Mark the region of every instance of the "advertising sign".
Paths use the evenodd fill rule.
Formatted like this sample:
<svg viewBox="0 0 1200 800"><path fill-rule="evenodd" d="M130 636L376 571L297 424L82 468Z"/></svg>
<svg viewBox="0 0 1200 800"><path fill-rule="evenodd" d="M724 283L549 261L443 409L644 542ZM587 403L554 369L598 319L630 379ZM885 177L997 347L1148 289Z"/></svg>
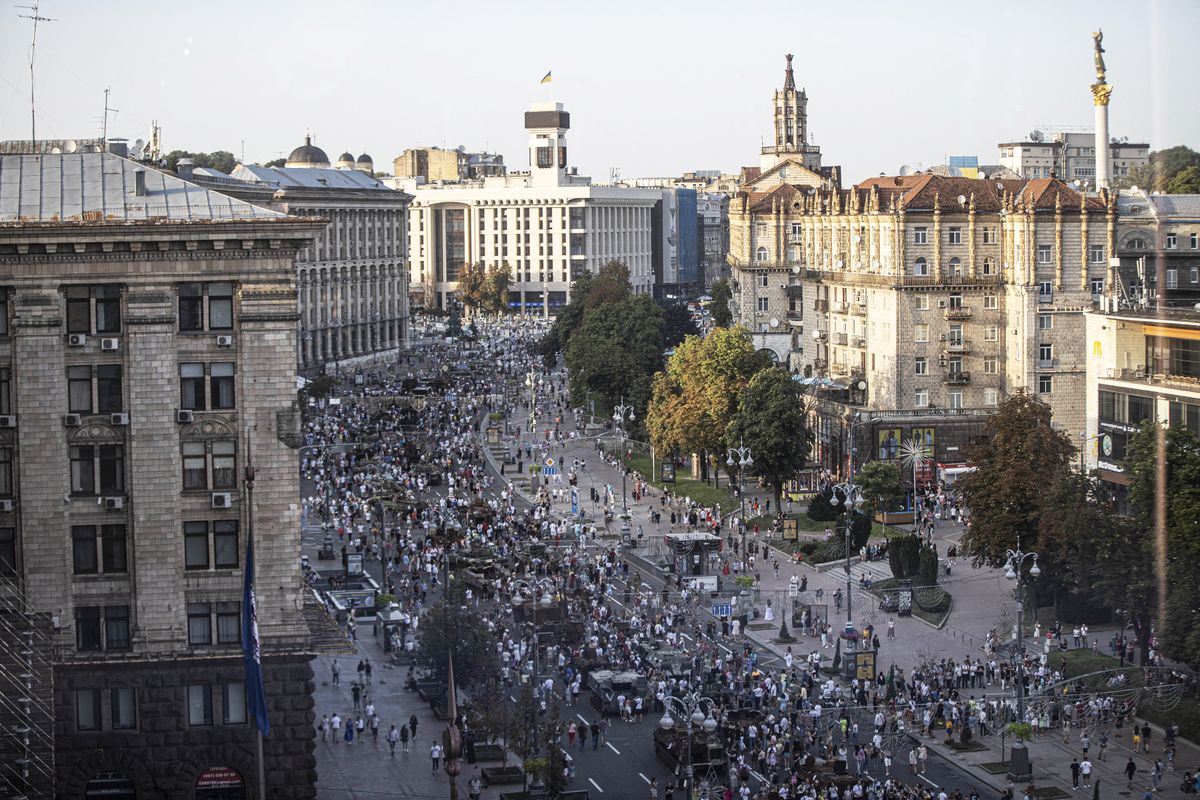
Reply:
<svg viewBox="0 0 1200 800"><path fill-rule="evenodd" d="M669 461L664 461L661 466L661 481L664 483L675 483L675 464Z"/></svg>
<svg viewBox="0 0 1200 800"><path fill-rule="evenodd" d="M892 460L896 458L899 452L901 437L901 429L897 428L885 428L878 430L878 456L879 460Z"/></svg>

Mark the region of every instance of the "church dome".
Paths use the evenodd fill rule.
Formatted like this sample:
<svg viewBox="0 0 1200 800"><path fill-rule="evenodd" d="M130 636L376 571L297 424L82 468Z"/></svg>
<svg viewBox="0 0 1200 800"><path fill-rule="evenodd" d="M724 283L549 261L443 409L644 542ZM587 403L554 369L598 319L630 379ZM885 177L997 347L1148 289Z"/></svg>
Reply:
<svg viewBox="0 0 1200 800"><path fill-rule="evenodd" d="M339 157L336 166L339 167L354 167L355 163L354 156L348 152L343 152Z"/></svg>
<svg viewBox="0 0 1200 800"><path fill-rule="evenodd" d="M329 158L322 149L311 144L311 137L306 134L304 145L293 150L286 161L286 167L330 167Z"/></svg>
<svg viewBox="0 0 1200 800"><path fill-rule="evenodd" d="M362 164L373 164L373 160L369 155L364 153L357 158L357 163Z"/></svg>

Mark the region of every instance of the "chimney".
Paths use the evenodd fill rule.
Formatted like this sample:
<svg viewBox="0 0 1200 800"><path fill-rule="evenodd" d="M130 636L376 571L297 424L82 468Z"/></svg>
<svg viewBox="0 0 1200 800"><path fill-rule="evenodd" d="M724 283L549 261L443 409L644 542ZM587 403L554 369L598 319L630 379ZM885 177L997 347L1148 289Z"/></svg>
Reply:
<svg viewBox="0 0 1200 800"><path fill-rule="evenodd" d="M193 178L194 162L189 158L181 158L177 163L175 170L177 177L190 182Z"/></svg>
<svg viewBox="0 0 1200 800"><path fill-rule="evenodd" d="M138 169L134 171L135 185L135 196L142 197L146 196L146 178L144 169Z"/></svg>

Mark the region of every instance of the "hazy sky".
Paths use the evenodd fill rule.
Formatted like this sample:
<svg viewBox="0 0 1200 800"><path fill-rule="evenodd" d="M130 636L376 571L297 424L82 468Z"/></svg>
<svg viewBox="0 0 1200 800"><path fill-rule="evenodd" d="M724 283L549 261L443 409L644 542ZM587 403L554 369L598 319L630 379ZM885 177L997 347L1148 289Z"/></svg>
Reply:
<svg viewBox="0 0 1200 800"><path fill-rule="evenodd" d="M360 2L185 0L42 0L41 14L58 20L40 25L38 51L39 138L97 137L106 85L119 112L110 122L110 135L146 138L152 119L160 121L166 149L228 150L259 162L288 154L308 128L333 160L344 149L370 153L381 171L407 146L430 145L499 151L514 168L527 167L522 113L532 101L551 99L539 78L553 69L553 95L572 115L570 162L600 181L617 165L625 178L757 164L759 146L771 133L771 92L783 82L784 52L795 53L796 81L808 91L809 128L829 164L842 164L848 181L897 170L903 164L942 164L947 155L978 155L983 163L997 163L997 142L1022 137L1037 125L1091 126L1092 30L1103 27L1110 84L1114 84L1110 131L1160 148L1181 143L1200 148L1198 0L1116 1L843 0L839 2L691 0L604 0L600 2ZM29 138L29 24L9 3L0 14L0 139Z"/></svg>

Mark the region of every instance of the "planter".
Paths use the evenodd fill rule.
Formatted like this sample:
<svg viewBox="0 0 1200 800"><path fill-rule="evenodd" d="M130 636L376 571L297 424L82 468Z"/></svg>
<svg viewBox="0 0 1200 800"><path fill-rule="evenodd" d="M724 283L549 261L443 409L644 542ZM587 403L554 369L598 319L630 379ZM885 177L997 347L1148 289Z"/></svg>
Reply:
<svg viewBox="0 0 1200 800"><path fill-rule="evenodd" d="M502 766L500 767L489 767L481 770L481 778L484 785L489 786L515 784L524 783L525 773L519 766Z"/></svg>
<svg viewBox="0 0 1200 800"><path fill-rule="evenodd" d="M505 748L499 745L490 743L478 744L475 747L475 758L476 762L490 762L492 761L505 762L507 755Z"/></svg>

